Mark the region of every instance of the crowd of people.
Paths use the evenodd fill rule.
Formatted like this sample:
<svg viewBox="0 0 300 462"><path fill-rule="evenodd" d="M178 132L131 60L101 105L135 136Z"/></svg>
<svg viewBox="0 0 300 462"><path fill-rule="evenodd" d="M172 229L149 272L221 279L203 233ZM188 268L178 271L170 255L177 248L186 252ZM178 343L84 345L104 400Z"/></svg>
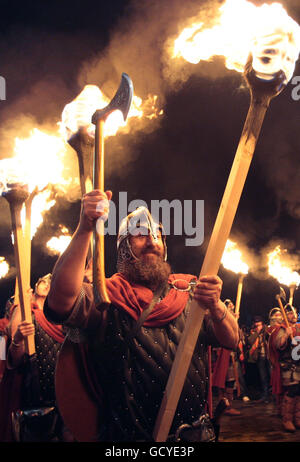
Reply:
<svg viewBox="0 0 300 462"><path fill-rule="evenodd" d="M167 241L162 225L156 222L145 207L141 207L127 216L121 223L117 240L117 273L106 279L106 287L110 302L109 306L96 301L90 266L86 265L89 246L96 221L107 214L111 192L106 193L96 190L83 196L79 224L68 247L58 260L51 273L38 279L31 297L32 322L22 320L20 306L11 299L7 303L0 328L6 343L6 356L1 362L0 405L0 441L82 441L81 430L89 430L88 441L153 441L154 426L167 382L189 312L191 300L195 299L206 312L169 433L168 441L217 441L219 426L209 414L209 395L212 391L224 405L225 413L233 417L240 414L233 403L239 398L246 402L256 400L249 382L249 372L254 364L259 376L257 384L263 402L275 401L286 431L293 432L300 427L300 372L297 355L293 354L294 340L298 335L297 312L291 305L286 305L284 313L277 306L270 311L268 324L258 315L249 330L240 328L235 315L234 304L228 299L222 301L222 280L216 275L206 275L199 278L189 274L173 274L167 259ZM66 345L75 359L72 363L79 374L64 378L63 386L59 385L65 397L74 396L77 377L82 377L75 396L78 403L88 403L80 413L73 400L71 409L63 409L68 400L57 401L56 391L58 386L57 364ZM26 353L24 339L34 334L35 353L29 357ZM71 371L60 367L60 375Z"/></svg>
<svg viewBox="0 0 300 462"><path fill-rule="evenodd" d="M212 363L213 375L212 385L216 393L228 395L231 404L234 396L246 402L251 400L262 402L266 404L273 403L277 408L277 414L281 417L284 431L295 432L300 426L300 358L297 347L300 333L300 326L298 322L298 312L289 302L283 308L275 307L270 310L267 323L260 315L255 316L252 325L247 329L244 325L240 332L240 341L237 349L234 353L223 349L216 349ZM241 415L240 411L231 407L225 412L229 415ZM229 299L228 304L234 312L234 305Z"/></svg>

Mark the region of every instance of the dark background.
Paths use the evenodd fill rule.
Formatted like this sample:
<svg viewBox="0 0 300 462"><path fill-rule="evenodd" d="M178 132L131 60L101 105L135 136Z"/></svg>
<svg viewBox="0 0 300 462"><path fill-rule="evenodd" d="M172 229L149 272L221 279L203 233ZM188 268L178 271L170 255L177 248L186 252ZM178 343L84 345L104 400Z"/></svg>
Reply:
<svg viewBox="0 0 300 462"><path fill-rule="evenodd" d="M205 208L204 226L205 238L200 247L185 247L186 236L168 236L168 256L174 272L199 273L241 133L249 105L249 94L241 74L226 69L221 57L194 65L179 60L176 64L167 57L164 44L179 33L187 20L201 11L209 11L211 17L222 2L165 0L67 1L0 2L0 74L6 79L7 91L6 101L0 101L0 159L11 156L14 138L35 127L54 127L59 120L64 106L78 95L86 83L96 84L111 97L117 89L121 73L126 71L132 78L136 94L144 99L149 93L158 95L157 106L165 112L155 120L129 122L129 133L121 132L106 141L106 187L114 192L116 202L120 191L128 191L128 202L137 198L149 202L154 199L204 200ZM267 320L269 310L276 305L275 296L279 290L278 282L267 275L266 252L279 244L294 256L294 270L299 270L300 224L300 136L300 101L293 101L292 94L293 86L291 82L282 94L273 100L267 113L231 233L230 238L238 243L251 270L244 282L241 309L241 323L250 324L255 314L260 314ZM45 215L43 224L32 241L32 286L41 275L51 272L57 258L46 253L45 244L62 223L73 232L76 228L80 206L79 197L57 196L56 205ZM0 281L0 299L2 310L8 297L13 294L15 276L13 250L10 237L10 218L8 205L3 198L0 202L0 255L5 257L12 266L9 275ZM235 300L238 276L221 266L219 274L224 282L223 297ZM115 272L116 254L114 236L106 236L106 270L108 277ZM300 7L298 0L281 2L293 18L300 24ZM296 291L293 304L300 307L300 294ZM76 156L70 147L69 152L75 167ZM299 61L294 75L300 75ZM79 174L74 166L74 177Z"/></svg>

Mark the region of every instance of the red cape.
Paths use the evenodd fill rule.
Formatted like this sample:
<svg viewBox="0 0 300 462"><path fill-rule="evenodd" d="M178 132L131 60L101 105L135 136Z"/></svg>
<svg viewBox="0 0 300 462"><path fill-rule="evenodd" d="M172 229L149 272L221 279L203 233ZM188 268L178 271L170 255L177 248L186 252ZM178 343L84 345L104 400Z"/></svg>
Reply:
<svg viewBox="0 0 300 462"><path fill-rule="evenodd" d="M224 348L220 348L218 352L217 360L216 360L213 373L212 386L221 388L225 388L225 384L231 351Z"/></svg>
<svg viewBox="0 0 300 462"><path fill-rule="evenodd" d="M149 289L143 286L129 283L122 274L117 273L106 280L107 291L113 305L120 307L125 310L128 314L136 320L140 317L141 313L148 307L153 297L153 292ZM148 327L161 326L166 324L180 315L184 309L188 300L189 292L184 290L188 288L188 283L196 276L184 274L171 274L169 277L169 283L174 283L179 290L172 288L170 290L164 299L157 303L152 311L143 324Z"/></svg>

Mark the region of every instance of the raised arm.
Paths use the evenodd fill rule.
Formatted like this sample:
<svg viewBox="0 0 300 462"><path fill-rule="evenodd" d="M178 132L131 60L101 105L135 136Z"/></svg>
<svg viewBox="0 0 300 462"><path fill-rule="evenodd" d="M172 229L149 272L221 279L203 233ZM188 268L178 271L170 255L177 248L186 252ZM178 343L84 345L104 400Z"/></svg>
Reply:
<svg viewBox="0 0 300 462"><path fill-rule="evenodd" d="M59 258L52 272L51 287L48 296L48 307L63 319L69 315L80 292L84 277L87 253L95 224L98 218L107 216L109 205L108 201L112 198L112 194L110 190L105 193L98 190L95 190L88 193L83 196L79 223L70 243L66 250Z"/></svg>

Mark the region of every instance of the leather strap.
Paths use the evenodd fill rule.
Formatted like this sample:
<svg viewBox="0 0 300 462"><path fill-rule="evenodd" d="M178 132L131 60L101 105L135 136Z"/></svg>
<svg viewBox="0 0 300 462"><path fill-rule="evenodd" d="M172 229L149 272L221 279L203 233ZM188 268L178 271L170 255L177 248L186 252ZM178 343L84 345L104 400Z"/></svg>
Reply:
<svg viewBox="0 0 300 462"><path fill-rule="evenodd" d="M154 307L157 303L162 295L166 287L166 283L163 283L155 292L151 301L148 307L144 310L143 311L141 315L137 321L130 334L130 337L133 338L136 334L147 318L150 314Z"/></svg>

